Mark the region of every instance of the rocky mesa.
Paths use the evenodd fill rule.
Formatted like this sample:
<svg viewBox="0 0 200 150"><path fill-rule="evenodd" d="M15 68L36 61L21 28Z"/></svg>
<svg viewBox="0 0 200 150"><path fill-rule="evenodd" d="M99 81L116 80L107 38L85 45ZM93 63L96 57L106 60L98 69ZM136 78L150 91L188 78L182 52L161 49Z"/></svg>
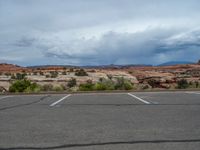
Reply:
<svg viewBox="0 0 200 150"><path fill-rule="evenodd" d="M40 86L51 86L51 90L57 90L55 91L64 90L70 90L75 91L80 90L80 86L85 84L97 86L96 89L97 91L100 85L103 91L108 89L101 86L112 86L112 83L115 88L118 84L127 83L131 84L131 89L137 90L158 89L164 89L187 88L199 88L200 78L200 62L199 62L195 64L176 65L170 66L125 66L117 67L113 65L104 67L91 67L59 66L45 66L27 67L23 67L11 64L0 64L0 85L1 91L9 91L10 86L15 82L19 80L25 79ZM187 84L187 86L179 87L179 84ZM69 86L73 79L74 83L75 82L73 86Z"/></svg>

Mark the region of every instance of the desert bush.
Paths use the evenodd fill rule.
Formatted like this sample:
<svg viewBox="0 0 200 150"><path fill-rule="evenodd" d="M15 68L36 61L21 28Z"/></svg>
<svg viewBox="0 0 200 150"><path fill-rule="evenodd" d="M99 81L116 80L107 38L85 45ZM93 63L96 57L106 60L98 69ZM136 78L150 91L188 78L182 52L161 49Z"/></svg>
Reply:
<svg viewBox="0 0 200 150"><path fill-rule="evenodd" d="M74 72L74 70L75 69L71 68L70 67L69 72Z"/></svg>
<svg viewBox="0 0 200 150"><path fill-rule="evenodd" d="M58 85L54 87L53 86L53 91L58 91L56 92L60 91L64 91L63 90L62 86Z"/></svg>
<svg viewBox="0 0 200 150"><path fill-rule="evenodd" d="M160 82L159 81L154 79L151 79L147 81L149 85L153 88L156 88L160 86Z"/></svg>
<svg viewBox="0 0 200 150"><path fill-rule="evenodd" d="M56 71L51 71L50 73L50 77L53 78L59 77L58 76L58 72Z"/></svg>
<svg viewBox="0 0 200 150"><path fill-rule="evenodd" d="M134 72L132 71L128 71L129 74L132 74Z"/></svg>
<svg viewBox="0 0 200 150"><path fill-rule="evenodd" d="M124 84L124 90L129 90L133 89L133 85L132 84L130 81L125 81Z"/></svg>
<svg viewBox="0 0 200 150"><path fill-rule="evenodd" d="M13 74L11 74L11 79L15 79L15 75Z"/></svg>
<svg viewBox="0 0 200 150"><path fill-rule="evenodd" d="M129 90L133 89L133 87L132 83L128 80L125 80L122 76L121 78L117 78L117 81L115 85L115 89L118 90Z"/></svg>
<svg viewBox="0 0 200 150"><path fill-rule="evenodd" d="M66 84L62 84L59 86L61 86L63 90L68 90L69 89L67 85Z"/></svg>
<svg viewBox="0 0 200 150"><path fill-rule="evenodd" d="M44 84L41 88L42 91L52 91L53 89L53 85L51 84Z"/></svg>
<svg viewBox="0 0 200 150"><path fill-rule="evenodd" d="M16 75L16 79L19 80L25 79L26 75L25 73L19 74L21 73L17 73Z"/></svg>
<svg viewBox="0 0 200 150"><path fill-rule="evenodd" d="M11 76L11 73L7 72L6 71L5 76Z"/></svg>
<svg viewBox="0 0 200 150"><path fill-rule="evenodd" d="M37 87L39 90L39 85L38 85L35 83L31 83L31 81L24 79L22 80L18 80L12 83L10 87L9 86L9 91L12 92L25 92L27 91L32 92L36 90Z"/></svg>
<svg viewBox="0 0 200 150"><path fill-rule="evenodd" d="M180 89L185 89L189 87L189 83L186 81L188 80L182 79L178 81L177 84L177 88Z"/></svg>
<svg viewBox="0 0 200 150"><path fill-rule="evenodd" d="M76 86L77 82L75 78L71 78L68 82L67 86L70 88Z"/></svg>
<svg viewBox="0 0 200 150"><path fill-rule="evenodd" d="M28 93L35 92L40 92L41 90L41 86L37 85L39 84L33 83L28 87L26 88L24 92Z"/></svg>
<svg viewBox="0 0 200 150"><path fill-rule="evenodd" d="M150 88L148 84L144 84L143 86L142 84L142 89L145 90Z"/></svg>
<svg viewBox="0 0 200 150"><path fill-rule="evenodd" d="M94 90L94 84L90 81L92 80L88 80L86 83L82 84L79 85L79 90L82 91L90 91Z"/></svg>
<svg viewBox="0 0 200 150"><path fill-rule="evenodd" d="M88 72L95 73L96 72L93 68L92 70L88 70Z"/></svg>
<svg viewBox="0 0 200 150"><path fill-rule="evenodd" d="M44 76L47 78L50 78L50 75L48 74Z"/></svg>
<svg viewBox="0 0 200 150"><path fill-rule="evenodd" d="M97 90L114 90L115 88L115 83L111 80L107 80L102 78L101 77L99 82L95 84L94 89Z"/></svg>
<svg viewBox="0 0 200 150"><path fill-rule="evenodd" d="M99 82L95 84L94 87L95 90L106 90L107 89L105 84L101 83L103 82Z"/></svg>
<svg viewBox="0 0 200 150"><path fill-rule="evenodd" d="M39 72L42 77L43 75L45 74L41 71Z"/></svg>
<svg viewBox="0 0 200 150"><path fill-rule="evenodd" d="M195 81L195 87L198 88L199 86L199 82L197 81Z"/></svg>
<svg viewBox="0 0 200 150"><path fill-rule="evenodd" d="M83 69L79 69L81 70L77 70L75 73L76 76L88 76L87 72Z"/></svg>
<svg viewBox="0 0 200 150"><path fill-rule="evenodd" d="M103 82L104 78L99 78L99 82Z"/></svg>
<svg viewBox="0 0 200 150"><path fill-rule="evenodd" d="M63 70L62 75L67 75L67 73L68 72L64 71Z"/></svg>
<svg viewBox="0 0 200 150"><path fill-rule="evenodd" d="M11 79L21 80L25 79L25 78L27 74L25 73L20 74L22 73L20 73L15 74L17 75L12 74L11 77Z"/></svg>

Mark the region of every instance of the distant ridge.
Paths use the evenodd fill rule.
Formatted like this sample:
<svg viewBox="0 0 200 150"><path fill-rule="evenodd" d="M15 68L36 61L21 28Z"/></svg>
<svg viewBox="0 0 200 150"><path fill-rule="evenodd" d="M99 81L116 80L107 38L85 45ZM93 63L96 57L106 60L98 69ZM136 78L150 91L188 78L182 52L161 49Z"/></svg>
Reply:
<svg viewBox="0 0 200 150"><path fill-rule="evenodd" d="M38 65L34 66L27 66L27 68L31 68L32 69L37 68L41 68L54 67L70 67L68 68L73 67L77 67L79 66L67 65Z"/></svg>
<svg viewBox="0 0 200 150"><path fill-rule="evenodd" d="M117 68L115 69L119 68L118 69L122 68L137 67L147 67L147 66L151 67L152 65L137 64L133 64L121 65L109 64L111 65L87 65L83 66L63 65L46 65L30 66L26 67L28 68L32 68L30 69L39 68L54 67L59 67L74 68L83 68L88 69L92 68L90 69L95 68L101 69L112 68Z"/></svg>
<svg viewBox="0 0 200 150"><path fill-rule="evenodd" d="M194 62L184 61L168 61L170 62L166 62L158 65L156 66L170 66L177 65L190 64L196 64Z"/></svg>

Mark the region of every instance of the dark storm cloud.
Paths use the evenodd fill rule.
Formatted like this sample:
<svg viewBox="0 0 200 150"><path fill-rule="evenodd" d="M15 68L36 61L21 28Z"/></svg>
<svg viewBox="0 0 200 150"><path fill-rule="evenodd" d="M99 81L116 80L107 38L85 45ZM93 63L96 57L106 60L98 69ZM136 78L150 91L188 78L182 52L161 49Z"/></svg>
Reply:
<svg viewBox="0 0 200 150"><path fill-rule="evenodd" d="M32 64L73 64L79 65L92 64L135 63L145 63L156 64L172 60L189 60L196 61L200 56L199 48L200 46L200 31L198 28L200 24L200 0L170 0L166 1L162 0L95 0L44 0L40 1L32 0L0 0L0 51L1 53L0 60L15 61L23 65Z"/></svg>

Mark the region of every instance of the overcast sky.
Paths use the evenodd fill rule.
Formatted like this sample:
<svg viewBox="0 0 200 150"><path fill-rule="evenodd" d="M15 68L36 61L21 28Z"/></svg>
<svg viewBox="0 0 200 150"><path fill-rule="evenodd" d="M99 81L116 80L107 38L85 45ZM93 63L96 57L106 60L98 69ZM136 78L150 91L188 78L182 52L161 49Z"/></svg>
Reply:
<svg viewBox="0 0 200 150"><path fill-rule="evenodd" d="M26 66L31 65L59 64L74 65L94 65L117 64L158 64L170 61L197 61L200 57L200 0L0 0L0 62L14 63L20 65Z"/></svg>

